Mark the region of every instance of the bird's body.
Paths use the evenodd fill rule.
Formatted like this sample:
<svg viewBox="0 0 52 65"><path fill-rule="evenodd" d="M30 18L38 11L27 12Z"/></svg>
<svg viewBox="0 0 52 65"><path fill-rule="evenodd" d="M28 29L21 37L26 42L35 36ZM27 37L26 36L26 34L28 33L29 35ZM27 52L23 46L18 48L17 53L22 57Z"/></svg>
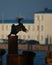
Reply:
<svg viewBox="0 0 52 65"><path fill-rule="evenodd" d="M19 22L23 19L19 19L18 22L19 24L18 25L14 25L14 23L11 27L11 34L10 32L9 36L12 34L16 35L19 31L21 31L26 32L27 30L23 24Z"/></svg>

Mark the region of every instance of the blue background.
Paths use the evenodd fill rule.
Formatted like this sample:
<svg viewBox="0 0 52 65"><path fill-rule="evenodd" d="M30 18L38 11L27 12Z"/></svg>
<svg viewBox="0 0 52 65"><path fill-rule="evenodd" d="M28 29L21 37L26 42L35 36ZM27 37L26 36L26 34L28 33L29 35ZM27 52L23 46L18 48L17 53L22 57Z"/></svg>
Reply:
<svg viewBox="0 0 52 65"><path fill-rule="evenodd" d="M22 16L27 19L33 19L34 17L34 13L38 11L43 11L45 7L46 8L52 9L52 0L0 0L0 20L3 15L4 17L4 19L14 19L19 16Z"/></svg>

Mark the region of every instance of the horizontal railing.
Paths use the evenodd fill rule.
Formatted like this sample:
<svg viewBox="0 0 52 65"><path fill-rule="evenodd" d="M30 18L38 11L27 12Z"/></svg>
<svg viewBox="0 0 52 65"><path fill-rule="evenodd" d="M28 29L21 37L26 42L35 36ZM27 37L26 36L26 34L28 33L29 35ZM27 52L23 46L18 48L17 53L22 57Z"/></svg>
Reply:
<svg viewBox="0 0 52 65"><path fill-rule="evenodd" d="M48 49L48 45L41 45L29 44L18 44L18 49L21 50L34 50L47 51ZM8 44L6 43L0 43L0 49L8 49ZM52 50L52 45L49 45L50 49L51 52Z"/></svg>

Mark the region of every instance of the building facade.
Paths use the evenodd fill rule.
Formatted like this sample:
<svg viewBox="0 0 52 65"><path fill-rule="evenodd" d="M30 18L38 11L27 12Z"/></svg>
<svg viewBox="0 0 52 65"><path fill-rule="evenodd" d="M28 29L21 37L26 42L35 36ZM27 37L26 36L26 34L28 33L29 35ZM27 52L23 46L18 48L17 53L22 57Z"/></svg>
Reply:
<svg viewBox="0 0 52 65"><path fill-rule="evenodd" d="M36 35L35 37L38 41L39 39L40 44L52 44L52 28L51 30L52 26L52 10L50 10L46 8L45 9L44 11L36 12L34 15L34 22L35 22L34 26L36 27L35 29Z"/></svg>
<svg viewBox="0 0 52 65"><path fill-rule="evenodd" d="M19 24L15 21L17 20L0 20L0 39L8 39L8 35L10 34L11 30L11 25L13 24L17 25ZM33 37L34 37L33 33L34 29L34 20L23 20L22 22L27 29L29 31L26 33L22 31L21 31L17 34L19 39L24 39L26 40L29 39L27 40L34 39ZM3 21L3 22L2 23L2 21Z"/></svg>
<svg viewBox="0 0 52 65"><path fill-rule="evenodd" d="M32 40L36 40L40 42L40 44L52 44L52 10L45 9L44 11L36 12L34 15L34 20L23 20L22 22L28 30L28 32L27 33L20 31L18 34L19 39ZM14 20L6 20L2 19L4 20L0 20L0 39L8 39L8 37L7 37L11 30L11 25L14 24L19 24Z"/></svg>

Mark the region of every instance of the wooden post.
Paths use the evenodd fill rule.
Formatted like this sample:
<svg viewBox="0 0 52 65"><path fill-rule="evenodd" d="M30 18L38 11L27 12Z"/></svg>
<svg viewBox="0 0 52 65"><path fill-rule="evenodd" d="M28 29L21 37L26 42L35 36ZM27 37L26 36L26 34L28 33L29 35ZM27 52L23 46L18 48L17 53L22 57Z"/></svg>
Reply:
<svg viewBox="0 0 52 65"><path fill-rule="evenodd" d="M17 54L18 48L18 36L9 36L8 39L8 50L7 61L7 65L18 65L18 61L17 63L18 59L18 52Z"/></svg>
<svg viewBox="0 0 52 65"><path fill-rule="evenodd" d="M46 65L52 65L52 59L51 55L50 46L48 44L48 49L46 59L45 57L45 61Z"/></svg>
<svg viewBox="0 0 52 65"><path fill-rule="evenodd" d="M34 58L36 55L37 54L31 51L23 51L24 58L23 56L24 65L33 65L34 63L33 62Z"/></svg>
<svg viewBox="0 0 52 65"><path fill-rule="evenodd" d="M18 36L9 36L8 39L8 50L7 61L7 65L23 65L23 55L18 55L17 50L18 52Z"/></svg>
<svg viewBox="0 0 52 65"><path fill-rule="evenodd" d="M17 54L18 48L18 36L9 36L8 39L8 54Z"/></svg>

